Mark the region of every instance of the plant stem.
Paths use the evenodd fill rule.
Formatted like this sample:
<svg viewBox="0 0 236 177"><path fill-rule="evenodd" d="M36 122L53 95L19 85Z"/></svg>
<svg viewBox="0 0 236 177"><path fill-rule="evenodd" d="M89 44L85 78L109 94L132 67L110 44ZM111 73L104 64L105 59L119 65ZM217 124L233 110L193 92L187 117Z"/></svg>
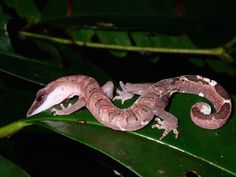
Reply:
<svg viewBox="0 0 236 177"><path fill-rule="evenodd" d="M148 47L132 46L128 46L109 44L105 44L92 42L74 41L70 39L67 39L55 37L39 34L29 32L21 31L20 34L23 37L30 37L35 38L48 40L59 43L64 44L72 45L75 44L79 46L81 46L93 48L107 49L114 50L119 50L126 51L139 52L146 53L144 52L153 53L165 53L180 54L199 55L207 55L218 56L220 57L225 52L223 48L219 47L218 48L204 49L191 49L171 48L166 48Z"/></svg>
<svg viewBox="0 0 236 177"><path fill-rule="evenodd" d="M234 37L234 38L227 43L226 42L225 48L228 49L232 47L232 46L236 44L236 37Z"/></svg>
<svg viewBox="0 0 236 177"><path fill-rule="evenodd" d="M5 126L1 127L0 128L0 138L6 137L10 137L13 134L17 132L23 128L27 126L29 126L33 124L28 122L22 121L17 121L15 122L14 122Z"/></svg>

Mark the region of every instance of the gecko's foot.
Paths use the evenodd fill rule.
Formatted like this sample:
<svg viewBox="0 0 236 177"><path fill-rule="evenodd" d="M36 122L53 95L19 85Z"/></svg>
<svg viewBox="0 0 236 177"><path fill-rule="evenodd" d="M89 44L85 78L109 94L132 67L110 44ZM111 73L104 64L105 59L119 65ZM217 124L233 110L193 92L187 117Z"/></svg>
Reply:
<svg viewBox="0 0 236 177"><path fill-rule="evenodd" d="M113 102L115 100L121 100L122 104L127 100L131 99L134 95L133 93L129 93L126 89L124 84L121 80L120 83L121 91L120 89L116 89L116 93L119 94L113 98Z"/></svg>
<svg viewBox="0 0 236 177"><path fill-rule="evenodd" d="M60 104L61 109L53 108L50 110L53 114L54 116L59 115L65 115L66 113L65 114L65 109L69 108L72 104L70 102L69 104L66 108L63 104Z"/></svg>
<svg viewBox="0 0 236 177"><path fill-rule="evenodd" d="M160 138L161 141L165 136L167 136L169 132L173 131L174 135L175 133L175 138L178 138L179 133L177 129L178 125L178 123L173 119L169 120L165 119L164 120L158 117L157 117L154 119L158 122L151 127L153 128L164 129L164 131L161 137Z"/></svg>

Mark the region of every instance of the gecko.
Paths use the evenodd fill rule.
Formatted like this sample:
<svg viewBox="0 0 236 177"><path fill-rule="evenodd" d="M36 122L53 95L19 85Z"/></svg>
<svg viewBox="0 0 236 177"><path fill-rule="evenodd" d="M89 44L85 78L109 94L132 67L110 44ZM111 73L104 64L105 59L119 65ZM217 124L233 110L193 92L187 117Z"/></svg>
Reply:
<svg viewBox="0 0 236 177"><path fill-rule="evenodd" d="M173 93L185 93L198 95L207 99L214 105L215 110L212 114L211 108L207 103L199 102L193 105L190 111L190 116L193 122L199 127L207 129L216 129L222 127L227 121L229 119L232 108L232 103L229 95L222 86L215 81L198 75L185 75L161 80L155 83L124 83L120 81L120 89L116 89L116 96L113 96L114 88L114 83L110 80L101 87L97 81L92 77L84 75L76 75L72 76L66 76L53 81L37 92L36 97L33 103L27 113L27 117L40 113L48 109L52 112L54 116L59 115L68 115L84 107L86 107L97 120L104 125L115 130L126 131L135 131L144 127L150 123L153 118L157 122L151 127L165 130L159 140L164 138L169 132L173 131L176 139L179 134L178 129L178 121L176 117L166 110L169 100ZM139 97L129 108L118 108L113 103L114 100L121 100L122 103L134 97L134 95L139 95ZM73 104L70 103L67 107L62 102L75 96L79 96L79 99ZM53 106L60 104L61 108L57 109Z"/></svg>

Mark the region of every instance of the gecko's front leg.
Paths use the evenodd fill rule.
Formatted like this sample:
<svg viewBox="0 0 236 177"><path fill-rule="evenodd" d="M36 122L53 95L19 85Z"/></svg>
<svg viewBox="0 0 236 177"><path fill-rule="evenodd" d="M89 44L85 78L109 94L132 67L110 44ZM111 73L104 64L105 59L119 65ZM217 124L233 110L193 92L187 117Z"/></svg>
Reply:
<svg viewBox="0 0 236 177"><path fill-rule="evenodd" d="M119 82L121 89L120 91L120 89L116 89L116 93L119 94L113 98L113 102L115 100L121 100L122 104L127 100L131 99L132 97L133 99L134 94L129 92L126 88L123 82L121 81Z"/></svg>
<svg viewBox="0 0 236 177"><path fill-rule="evenodd" d="M105 83L102 87L102 89L109 98L112 99L113 97L114 87L114 83L111 81L109 81Z"/></svg>
<svg viewBox="0 0 236 177"><path fill-rule="evenodd" d="M116 93L119 94L112 99L115 100L121 100L122 104L127 100L132 99L136 93L136 95L143 95L146 91L152 84L151 83L137 84L127 83L125 85L122 81L119 82L121 89L122 90L118 89L117 88Z"/></svg>
<svg viewBox="0 0 236 177"><path fill-rule="evenodd" d="M83 98L79 98L74 104L69 103L69 104L66 108L61 102L60 106L61 108L60 110L55 108L52 108L51 111L51 113L52 111L54 116L57 115L68 115L80 109L85 106L85 100Z"/></svg>

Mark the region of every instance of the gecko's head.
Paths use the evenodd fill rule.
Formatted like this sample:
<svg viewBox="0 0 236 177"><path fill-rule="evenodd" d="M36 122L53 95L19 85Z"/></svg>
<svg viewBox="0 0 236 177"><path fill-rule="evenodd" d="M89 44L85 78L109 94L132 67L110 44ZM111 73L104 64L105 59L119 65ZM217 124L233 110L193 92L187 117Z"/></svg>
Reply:
<svg viewBox="0 0 236 177"><path fill-rule="evenodd" d="M41 89L37 92L36 97L33 103L27 113L27 117L37 114L50 108L62 102L66 99L72 97L73 91L66 85L62 83L55 83L57 84L50 83L45 87Z"/></svg>

